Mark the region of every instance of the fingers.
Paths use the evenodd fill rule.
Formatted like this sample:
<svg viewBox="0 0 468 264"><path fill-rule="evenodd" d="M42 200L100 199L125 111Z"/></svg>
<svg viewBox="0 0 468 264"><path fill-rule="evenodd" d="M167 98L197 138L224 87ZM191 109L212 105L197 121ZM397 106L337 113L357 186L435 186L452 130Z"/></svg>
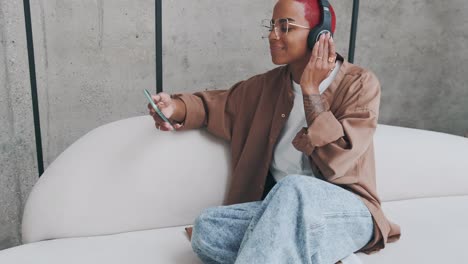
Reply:
<svg viewBox="0 0 468 264"><path fill-rule="evenodd" d="M161 123L163 124L159 123L155 123L156 129L163 131L171 131L173 130L171 126L166 122Z"/></svg>
<svg viewBox="0 0 468 264"><path fill-rule="evenodd" d="M163 122L159 127L159 130L166 131L176 131L182 128L184 126L181 124L177 123L172 126L168 123L167 122ZM159 123L158 125L157 123L157 129L158 127Z"/></svg>
<svg viewBox="0 0 468 264"><path fill-rule="evenodd" d="M163 93L161 93L159 94L160 98L160 102L161 102L165 105L169 104L171 101L172 100L169 94Z"/></svg>
<svg viewBox="0 0 468 264"><path fill-rule="evenodd" d="M159 106L164 106L168 105L171 101L172 100L169 94L165 93L158 93L160 94L152 95L152 98L155 104L157 104Z"/></svg>
<svg viewBox="0 0 468 264"><path fill-rule="evenodd" d="M325 70L325 68L330 68L328 67L329 63L329 43L330 35L331 34L327 33L324 38L323 43L324 41L324 50L322 62L322 66Z"/></svg>
<svg viewBox="0 0 468 264"><path fill-rule="evenodd" d="M161 122L157 121L159 122L155 122L156 129L164 131L173 131L174 129L178 129L182 127L182 125L178 124L174 125L174 127L173 127L167 122Z"/></svg>
<svg viewBox="0 0 468 264"><path fill-rule="evenodd" d="M153 110L149 112L155 122L157 128L165 128L169 130L173 130L171 126L168 122L166 122Z"/></svg>
<svg viewBox="0 0 468 264"><path fill-rule="evenodd" d="M335 67L336 63L336 54L335 45L333 39L333 38L329 32L328 37L328 42L327 40L328 46L328 50L327 55L328 53L328 58L326 64L329 71L327 75L327 77L331 74Z"/></svg>
<svg viewBox="0 0 468 264"><path fill-rule="evenodd" d="M329 64L328 62L329 60L329 55L331 52L335 53L335 49L334 44L330 46L330 37L331 37L330 33L326 33L328 34L321 34L318 41L317 41L312 50L312 54L309 61L309 67L321 69L327 69Z"/></svg>
<svg viewBox="0 0 468 264"><path fill-rule="evenodd" d="M170 104L171 100L170 95L163 93L158 93L160 94L153 95L151 96L153 100L153 101L160 109L163 108L167 107ZM147 106L149 110L151 115L152 115L156 112L155 111L150 103Z"/></svg>
<svg viewBox="0 0 468 264"><path fill-rule="evenodd" d="M321 36L320 34L319 42L318 53L317 60L323 60L324 52L324 40L325 36L323 33Z"/></svg>
<svg viewBox="0 0 468 264"><path fill-rule="evenodd" d="M148 104L149 113L152 117L155 122L155 125L158 130L167 131L172 131L175 129L183 127L179 124L178 124L173 127L172 127L170 123L164 121L156 112L153 108L151 104ZM155 104L162 110L162 109L167 107L171 104L172 100L169 94L163 93L158 93L160 94L153 95L151 96Z"/></svg>
<svg viewBox="0 0 468 264"><path fill-rule="evenodd" d="M165 122L163 120L159 115L158 115L151 104L148 104L149 113L153 118L155 122L156 126L160 125ZM158 95L153 95L151 96L155 104L159 106L157 107L162 107L161 102L161 98L160 94L156 94Z"/></svg>
<svg viewBox="0 0 468 264"><path fill-rule="evenodd" d="M312 51L312 55L309 62L320 69L324 68L327 64L326 63L328 59L328 42L327 35L325 34L321 34L319 38Z"/></svg>
<svg viewBox="0 0 468 264"><path fill-rule="evenodd" d="M331 37L331 33L329 33L320 35L319 39L312 49L312 54L308 64L304 70L301 79L301 88L306 89L312 89L312 92L317 92L313 89L318 89L319 85L330 75L335 66L335 61L336 57L335 46ZM332 59L333 63L330 62Z"/></svg>
<svg viewBox="0 0 468 264"><path fill-rule="evenodd" d="M155 104L160 103L158 102L162 99L161 98L160 94L155 94L157 95L152 95L152 98Z"/></svg>
<svg viewBox="0 0 468 264"><path fill-rule="evenodd" d="M165 93L159 93L159 94L152 96L155 103L161 110L165 108L170 107L172 103L172 99L170 95Z"/></svg>
<svg viewBox="0 0 468 264"><path fill-rule="evenodd" d="M152 97L153 101L157 106L158 104L158 103L160 100L160 96L158 95L152 95L151 97ZM149 109L150 113L150 115L153 115L155 112L152 105L149 103L148 102L147 108Z"/></svg>
<svg viewBox="0 0 468 264"><path fill-rule="evenodd" d="M331 63L335 63L336 55L336 51L335 44L333 40L333 38L334 37L330 36L329 41L329 58L330 58L329 62ZM333 61L331 61L331 58L333 58Z"/></svg>
<svg viewBox="0 0 468 264"><path fill-rule="evenodd" d="M312 55L309 62L311 63L315 63L316 59L317 59L318 55L319 42L316 42L314 46L312 51Z"/></svg>
<svg viewBox="0 0 468 264"><path fill-rule="evenodd" d="M152 96L154 102L160 109L164 107L165 105L165 103L164 103L161 95L159 94L157 95Z"/></svg>
<svg viewBox="0 0 468 264"><path fill-rule="evenodd" d="M163 120L162 120L160 116L156 113L152 113L151 115L156 125L163 126L164 123L167 123Z"/></svg>

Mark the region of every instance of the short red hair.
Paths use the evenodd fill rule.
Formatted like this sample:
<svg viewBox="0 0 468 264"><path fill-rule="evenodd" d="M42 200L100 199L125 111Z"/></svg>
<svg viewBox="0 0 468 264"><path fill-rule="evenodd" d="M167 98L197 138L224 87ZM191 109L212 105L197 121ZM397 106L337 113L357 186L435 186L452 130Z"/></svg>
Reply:
<svg viewBox="0 0 468 264"><path fill-rule="evenodd" d="M294 0L296 1L304 4L305 8L305 17L308 22L309 22L309 26L312 28L319 24L321 18L321 14L320 7L318 0ZM336 32L335 31L336 23L336 16L333 8L330 3L330 12L332 16L332 33Z"/></svg>

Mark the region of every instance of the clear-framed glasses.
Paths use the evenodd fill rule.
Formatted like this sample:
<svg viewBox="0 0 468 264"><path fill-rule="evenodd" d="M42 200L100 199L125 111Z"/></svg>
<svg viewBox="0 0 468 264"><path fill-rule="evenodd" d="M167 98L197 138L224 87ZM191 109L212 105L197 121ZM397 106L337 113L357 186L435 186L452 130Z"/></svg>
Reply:
<svg viewBox="0 0 468 264"><path fill-rule="evenodd" d="M271 19L266 19L262 20L262 24L261 24L264 29L262 33L262 37L263 39L268 38L272 31L274 31L277 40L281 39L282 37L287 35L289 31L290 31L296 28L309 29L311 29L309 27L301 25L294 23L294 19L288 18L280 18L275 20Z"/></svg>

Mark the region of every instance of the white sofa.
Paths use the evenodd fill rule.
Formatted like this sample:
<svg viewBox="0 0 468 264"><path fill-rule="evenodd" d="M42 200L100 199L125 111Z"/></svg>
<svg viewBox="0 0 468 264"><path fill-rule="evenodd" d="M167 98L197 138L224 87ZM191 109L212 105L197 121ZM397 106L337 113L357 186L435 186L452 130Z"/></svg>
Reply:
<svg viewBox="0 0 468 264"><path fill-rule="evenodd" d="M228 143L215 138L203 130L180 132L161 132L155 129L152 119L148 115L119 121L102 126L88 133L62 153L49 167L32 190L25 208L22 226L24 245L0 251L0 264L110 263L114 264L133 263L155 263L170 264L201 263L191 249L184 227L191 224L198 214L205 208L221 204L228 184L229 160ZM389 218L402 226L402 236L399 242L390 244L384 250L372 255L357 254L364 263L438 263L468 263L468 249L465 243L468 236L468 139L447 134L383 125L379 125L375 137L376 159L379 192L383 202L384 209Z"/></svg>

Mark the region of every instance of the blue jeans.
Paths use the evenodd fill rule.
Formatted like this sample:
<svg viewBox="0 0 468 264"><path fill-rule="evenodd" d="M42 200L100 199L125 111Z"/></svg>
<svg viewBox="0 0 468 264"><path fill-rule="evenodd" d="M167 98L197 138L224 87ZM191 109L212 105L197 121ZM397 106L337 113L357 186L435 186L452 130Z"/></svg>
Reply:
<svg viewBox="0 0 468 264"><path fill-rule="evenodd" d="M371 215L362 201L354 194L340 187L319 179L307 176L295 175L289 175L281 180L273 187L264 200L227 206L220 206L206 209L195 221L192 236L192 247L194 251L204 263L235 263L239 264L250 263L262 264L267 263L297 263L331 264L335 263L362 248L369 242L373 235L373 223Z"/></svg>

